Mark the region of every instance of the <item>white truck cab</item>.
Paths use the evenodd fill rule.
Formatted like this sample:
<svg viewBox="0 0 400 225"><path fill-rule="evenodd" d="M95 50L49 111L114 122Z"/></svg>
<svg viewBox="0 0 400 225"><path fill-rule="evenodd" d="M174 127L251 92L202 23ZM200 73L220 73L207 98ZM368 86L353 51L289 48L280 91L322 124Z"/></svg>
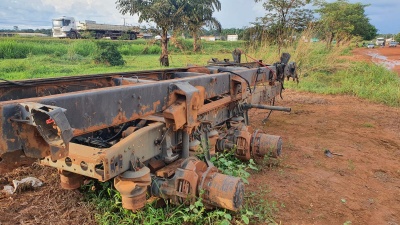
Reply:
<svg viewBox="0 0 400 225"><path fill-rule="evenodd" d="M376 45L379 46L385 46L385 39L382 37L378 37L376 41Z"/></svg>
<svg viewBox="0 0 400 225"><path fill-rule="evenodd" d="M73 17L69 17L63 16L64 17L57 18L52 20L52 27L53 37L66 38L76 39L78 36L77 28L75 19Z"/></svg>

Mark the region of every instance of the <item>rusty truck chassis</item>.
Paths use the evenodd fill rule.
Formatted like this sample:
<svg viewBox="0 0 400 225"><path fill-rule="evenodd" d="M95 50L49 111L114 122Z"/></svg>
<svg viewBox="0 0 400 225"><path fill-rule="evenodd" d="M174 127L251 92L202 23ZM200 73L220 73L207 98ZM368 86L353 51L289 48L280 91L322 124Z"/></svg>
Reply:
<svg viewBox="0 0 400 225"><path fill-rule="evenodd" d="M47 79L1 82L0 87L0 154L22 150L26 156L40 159L41 164L59 168L62 188L75 189L81 185L84 177L90 177L104 182L113 178L116 189L121 192L124 207L133 210L142 208L146 201L146 193L167 199L176 204L192 201L203 190L203 201L210 207L221 207L236 211L242 206L244 187L241 179L220 174L208 159L217 151L233 150L239 159L261 158L267 155L278 156L282 148L282 141L280 137L253 130L249 125L248 111L251 107L272 110L291 111L287 108L261 104L270 102L282 92L284 79L290 77L296 78L295 67L288 63L290 55L284 54L281 62L263 67L258 63L243 63L213 60L208 66L114 74L109 74ZM206 157L205 163L194 156L203 152Z"/></svg>

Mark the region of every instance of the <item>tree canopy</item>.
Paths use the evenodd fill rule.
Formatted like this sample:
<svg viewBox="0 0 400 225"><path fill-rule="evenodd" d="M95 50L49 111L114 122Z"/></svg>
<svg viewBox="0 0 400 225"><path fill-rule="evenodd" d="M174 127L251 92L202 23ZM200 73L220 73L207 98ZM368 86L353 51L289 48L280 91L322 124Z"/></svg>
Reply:
<svg viewBox="0 0 400 225"><path fill-rule="evenodd" d="M377 33L377 29L372 25L370 24L369 19L365 14L365 7L370 6L365 4L359 3L350 3L346 0L340 0L330 3L324 2L320 4L320 8L316 10L320 15L321 17L318 23L321 30L325 34L328 45L330 45L333 39L337 39L337 43L349 37L354 36L360 36L364 39L369 40L375 37Z"/></svg>
<svg viewBox="0 0 400 225"><path fill-rule="evenodd" d="M221 4L219 0L199 0L195 1L179 0L116 0L117 8L122 14L139 15L139 22L154 22L162 30L161 39L162 53L160 59L161 64L165 66L169 66L167 43L168 45L168 31L173 30L177 30L187 28L197 41L197 36L202 27L207 25L221 30L221 25L213 15L214 12L221 9ZM195 41L194 50L197 49Z"/></svg>
<svg viewBox="0 0 400 225"><path fill-rule="evenodd" d="M211 28L221 31L221 23L213 16L213 12L221 10L221 4L219 0L199 0L197 1L188 1L184 11L185 11L185 17L184 21L187 28L192 36L194 40L193 45L193 51L197 51L198 47L197 44L198 36L203 26L207 26Z"/></svg>
<svg viewBox="0 0 400 225"><path fill-rule="evenodd" d="M307 5L313 2L312 0L255 0L255 2L263 2L263 6L267 12L264 17L258 18L258 22L256 27L262 26L266 31L265 33L270 37L270 40L275 40L279 47L280 48L284 42L286 40L291 36L293 32L299 32L305 29L312 20L313 18L313 11L305 7ZM258 32L256 36L263 37Z"/></svg>
<svg viewBox="0 0 400 225"><path fill-rule="evenodd" d="M162 52L160 57L160 61L161 65L165 66L169 66L168 51L167 47L168 45L168 31L183 26L184 10L187 1L181 0L145 0L147 1L139 0L117 0L117 9L123 14L128 14L132 15L137 14L139 15L139 22L154 22L162 30L161 36L161 40Z"/></svg>

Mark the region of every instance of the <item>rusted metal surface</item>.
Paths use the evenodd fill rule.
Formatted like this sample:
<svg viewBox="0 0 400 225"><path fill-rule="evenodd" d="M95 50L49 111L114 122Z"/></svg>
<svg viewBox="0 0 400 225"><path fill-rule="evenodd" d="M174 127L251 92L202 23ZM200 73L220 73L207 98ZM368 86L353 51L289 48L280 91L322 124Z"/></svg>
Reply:
<svg viewBox="0 0 400 225"><path fill-rule="evenodd" d="M78 189L83 183L83 181L84 179L82 175L74 173L67 171L60 170L59 172L60 176L60 184L63 189L70 190Z"/></svg>
<svg viewBox="0 0 400 225"><path fill-rule="evenodd" d="M221 135L223 137L218 139L215 146L218 151L223 151L226 149L231 149L235 151L236 157L242 160L247 161L253 158L257 159L259 158L263 158L266 156L275 158L281 155L282 147L282 138L278 136L266 134L259 130L253 131L250 127L245 125L244 118L238 118L231 121L231 128Z"/></svg>
<svg viewBox="0 0 400 225"><path fill-rule="evenodd" d="M33 137L26 139L24 143L31 144L42 142L44 139L48 146L49 146L51 159L55 160L66 157L68 154L68 149L69 141L72 139L73 133L68 121L64 113L66 110L58 107L39 104L37 103L23 103L19 105L21 114L20 116L20 120L13 121L34 126L40 135L40 136L37 135ZM30 148L26 148L25 152L29 155ZM34 149L35 151L39 150L46 150L44 149Z"/></svg>
<svg viewBox="0 0 400 225"><path fill-rule="evenodd" d="M280 136L270 135L263 133L259 131L256 131L252 136L252 141L251 146L253 155L260 157L270 156L275 158L281 155L282 149L282 143L283 145L282 139Z"/></svg>
<svg viewBox="0 0 400 225"><path fill-rule="evenodd" d="M81 174L85 176L97 179L101 181L106 181L128 170L131 164L132 153L134 153L135 157L143 161L146 161L162 153L160 145L153 143L156 141L162 136L162 130L165 125L158 122L154 122L123 139L112 147L108 148L96 148L74 143L70 143L70 149L68 157L54 161L49 157L45 157L41 162L42 164L47 165L68 171Z"/></svg>
<svg viewBox="0 0 400 225"><path fill-rule="evenodd" d="M204 193L202 196L204 202L210 207L218 207L228 209L234 211L240 210L244 202L244 185L241 178L234 177L222 174L217 172L215 167L207 170L204 174L200 185Z"/></svg>
<svg viewBox="0 0 400 225"><path fill-rule="evenodd" d="M176 170L180 167L182 162L183 162L183 159L180 159L172 163L167 166L163 167L163 168L156 171L155 172L156 176L166 178L168 178L174 175Z"/></svg>
<svg viewBox="0 0 400 225"><path fill-rule="evenodd" d="M220 207L235 211L239 210L243 204L244 194L244 185L240 178L225 175L218 172L218 169L212 166L207 166L205 162L201 161L194 157L190 157L184 161L176 171L173 177L169 179L156 179L153 183L151 188L152 194L166 199L170 199L174 204L193 204L197 193L203 192L202 199L208 208Z"/></svg>
<svg viewBox="0 0 400 225"><path fill-rule="evenodd" d="M193 203L200 193L205 193L201 196L207 208L220 207L235 211L239 210L243 204L244 186L241 179L219 173L210 161L210 157L220 151L231 149L240 160L247 160L269 156L278 157L282 149L282 141L280 137L253 130L249 125L248 110L253 107L274 110L289 111L290 108L262 105L271 101L282 92L284 79L288 77L296 77L294 68L288 66L287 55L283 57L282 62L267 67L258 63L239 63L240 57L236 50L234 62L215 60L205 67L194 67L164 70L160 70L51 79L32 80L0 83L0 134L0 155L6 152L23 151L26 156L40 159L41 164L59 168L62 188L77 189L82 183L83 177L93 178L103 182L114 178L115 187L122 195L123 207L135 211L146 205L146 194L168 199L175 204L186 204ZM205 162L191 156L204 152Z"/></svg>
<svg viewBox="0 0 400 225"><path fill-rule="evenodd" d="M114 185L116 189L120 192L122 199L122 203L123 207L130 210L135 211L145 206L146 202L146 195L147 187L151 185L150 168L144 167L137 171L133 171L125 172L125 174L122 174L114 179Z"/></svg>
<svg viewBox="0 0 400 225"><path fill-rule="evenodd" d="M51 95L81 91L116 86L122 85L121 84L118 79L129 78L135 79L160 80L164 80L171 76L170 73L188 71L188 68L178 68L174 69L154 70L135 72L112 73L106 74L97 74L68 77L46 78L15 81L0 81L0 102L5 101L22 99L47 96Z"/></svg>

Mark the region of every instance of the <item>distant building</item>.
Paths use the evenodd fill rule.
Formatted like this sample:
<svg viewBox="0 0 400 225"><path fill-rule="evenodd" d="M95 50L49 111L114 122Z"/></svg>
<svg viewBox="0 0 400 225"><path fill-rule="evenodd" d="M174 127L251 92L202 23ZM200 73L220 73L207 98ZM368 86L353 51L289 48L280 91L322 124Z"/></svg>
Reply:
<svg viewBox="0 0 400 225"><path fill-rule="evenodd" d="M227 41L238 41L238 35L227 35Z"/></svg>
<svg viewBox="0 0 400 225"><path fill-rule="evenodd" d="M209 41L215 41L216 40L215 36L203 36L199 38L202 40Z"/></svg>

